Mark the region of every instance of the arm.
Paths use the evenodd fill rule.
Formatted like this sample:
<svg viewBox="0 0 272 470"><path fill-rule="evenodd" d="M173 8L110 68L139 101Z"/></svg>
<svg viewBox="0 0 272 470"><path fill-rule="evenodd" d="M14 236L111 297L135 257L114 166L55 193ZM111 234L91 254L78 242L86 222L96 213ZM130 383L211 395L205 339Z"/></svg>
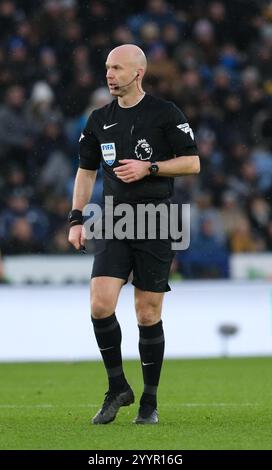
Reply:
<svg viewBox="0 0 272 470"><path fill-rule="evenodd" d="M193 155L191 156L180 156L173 159L168 160L164 161L156 162L159 168L158 175L163 176L172 177L185 175L198 174L200 171L200 161L198 155Z"/></svg>
<svg viewBox="0 0 272 470"><path fill-rule="evenodd" d="M92 194L96 178L97 171L79 168L76 175L74 187L72 210L76 209L82 211L85 205L90 201Z"/></svg>
<svg viewBox="0 0 272 470"><path fill-rule="evenodd" d="M156 162L159 168L157 175L161 176L172 177L185 175L198 174L200 171L200 161L198 155L193 155L191 156L180 156L169 160ZM128 183L136 181L141 179L151 174L149 173L150 162L139 161L139 160L124 159L119 161L122 166L114 168L114 171L117 177L121 179L124 182Z"/></svg>
<svg viewBox="0 0 272 470"><path fill-rule="evenodd" d="M85 205L89 202L92 195L93 190L96 178L97 171L79 168L76 175L74 188L72 210L82 211ZM81 222L71 227L69 231L69 235L68 239L71 244L78 250L79 250L81 246L84 246L85 240L83 226Z"/></svg>

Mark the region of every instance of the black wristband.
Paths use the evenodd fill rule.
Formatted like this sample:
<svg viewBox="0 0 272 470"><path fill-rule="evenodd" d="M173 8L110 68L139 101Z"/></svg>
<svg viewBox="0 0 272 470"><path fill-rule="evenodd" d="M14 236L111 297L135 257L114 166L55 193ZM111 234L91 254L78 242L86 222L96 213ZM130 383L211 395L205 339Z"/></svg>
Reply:
<svg viewBox="0 0 272 470"><path fill-rule="evenodd" d="M68 216L68 219L70 226L71 227L75 225L82 225L83 223L83 218L82 211L75 209L73 210L71 210Z"/></svg>

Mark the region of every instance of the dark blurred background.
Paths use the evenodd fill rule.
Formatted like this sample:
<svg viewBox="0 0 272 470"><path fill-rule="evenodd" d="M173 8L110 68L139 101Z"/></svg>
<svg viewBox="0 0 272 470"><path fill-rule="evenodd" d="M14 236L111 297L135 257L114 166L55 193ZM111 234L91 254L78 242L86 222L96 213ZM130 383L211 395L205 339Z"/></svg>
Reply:
<svg viewBox="0 0 272 470"><path fill-rule="evenodd" d="M264 253L272 250L272 225L271 202L272 176L272 2L264 0L210 1L195 0L185 1L144 0L135 2L103 0L82 1L68 0L1 0L0 5L0 247L1 255L34 253L67 254L75 252L67 240L67 214L70 209L74 178L78 164L78 139L90 112L111 100L105 84L105 60L111 48L124 43L136 43L146 52L149 65L144 84L145 91L175 102L184 111L195 133L202 165L200 176L176 179L175 201L191 204L191 246L187 251L177 253L171 275L183 278L228 278L230 255L234 253ZM102 184L100 171L92 201L101 202Z"/></svg>

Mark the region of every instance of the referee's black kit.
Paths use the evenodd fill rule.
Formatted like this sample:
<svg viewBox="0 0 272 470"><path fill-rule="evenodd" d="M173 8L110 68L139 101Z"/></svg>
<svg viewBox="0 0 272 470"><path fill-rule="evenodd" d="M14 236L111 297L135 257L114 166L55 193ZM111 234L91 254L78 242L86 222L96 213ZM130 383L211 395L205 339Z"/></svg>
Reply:
<svg viewBox="0 0 272 470"><path fill-rule="evenodd" d="M119 160L126 159L136 159L153 163L168 160L178 156L198 155L192 130L182 112L171 102L146 94L139 103L131 107L121 107L116 100L92 113L80 138L80 154L79 167L88 170L98 170L102 161L103 171L104 196L112 196L114 204L127 203L135 204L168 202L173 193L173 177L168 177L151 175L133 183L125 183L116 176L113 169L120 165ZM173 255L171 248L171 240L113 240L98 240L98 249L95 258L92 277L103 276L118 277L126 280L133 269L133 284L140 289L157 292L169 291L168 280L169 271Z"/></svg>

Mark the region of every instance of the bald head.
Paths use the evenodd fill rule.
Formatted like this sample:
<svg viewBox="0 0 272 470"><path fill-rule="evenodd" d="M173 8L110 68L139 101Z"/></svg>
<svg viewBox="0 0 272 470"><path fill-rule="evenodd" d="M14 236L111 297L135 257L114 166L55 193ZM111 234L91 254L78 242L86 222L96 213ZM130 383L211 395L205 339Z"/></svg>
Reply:
<svg viewBox="0 0 272 470"><path fill-rule="evenodd" d="M131 44L126 44L114 48L109 54L106 61L106 66L107 72L106 76L109 89L112 96L117 96L120 102L126 103L126 104L135 102L138 98L144 94L141 84L147 67L147 61L144 53L138 46Z"/></svg>
<svg viewBox="0 0 272 470"><path fill-rule="evenodd" d="M117 63L125 63L129 65L133 66L137 69L138 68L142 68L145 74L147 66L147 62L146 57L142 49L135 45L131 44L125 44L115 48L109 53L107 61L113 61Z"/></svg>

